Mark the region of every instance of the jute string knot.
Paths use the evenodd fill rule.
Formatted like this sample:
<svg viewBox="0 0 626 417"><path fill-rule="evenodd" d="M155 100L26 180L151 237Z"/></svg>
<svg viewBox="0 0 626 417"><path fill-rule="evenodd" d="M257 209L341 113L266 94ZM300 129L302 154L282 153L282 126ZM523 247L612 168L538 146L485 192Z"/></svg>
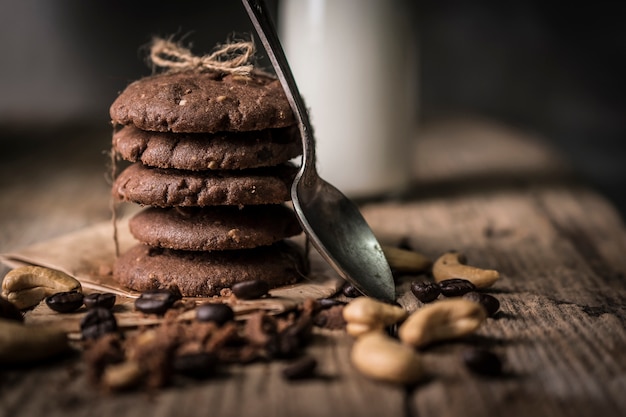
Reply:
<svg viewBox="0 0 626 417"><path fill-rule="evenodd" d="M150 54L150 59L155 66L161 67L171 71L194 70L209 70L227 74L231 74L247 76L252 72L254 66L249 63L255 52L255 47L253 41L238 41L229 43L222 45L211 54L202 56L196 56L188 49L170 40L156 38L152 43Z"/></svg>

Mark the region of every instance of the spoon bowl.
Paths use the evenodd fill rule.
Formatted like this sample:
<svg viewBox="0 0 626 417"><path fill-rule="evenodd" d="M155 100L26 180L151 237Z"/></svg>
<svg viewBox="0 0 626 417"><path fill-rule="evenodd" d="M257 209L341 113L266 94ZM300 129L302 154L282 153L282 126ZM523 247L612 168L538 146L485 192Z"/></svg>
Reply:
<svg viewBox="0 0 626 417"><path fill-rule="evenodd" d="M390 302L395 300L395 286L391 270L378 241L356 205L336 188L321 178L316 171L315 140L307 111L296 84L275 29L263 0L242 0L245 8L268 55L278 78L286 94L297 121L303 144L303 155L301 167L293 183L291 190L292 203L298 219L310 241L320 254L337 272L343 278L365 295Z"/></svg>
<svg viewBox="0 0 626 417"><path fill-rule="evenodd" d="M390 268L380 245L355 204L333 186L319 177L310 184L303 180L303 175L295 179L292 188L292 202L300 221L312 244L329 264L345 279L351 283L365 295L388 301L395 300L395 288Z"/></svg>

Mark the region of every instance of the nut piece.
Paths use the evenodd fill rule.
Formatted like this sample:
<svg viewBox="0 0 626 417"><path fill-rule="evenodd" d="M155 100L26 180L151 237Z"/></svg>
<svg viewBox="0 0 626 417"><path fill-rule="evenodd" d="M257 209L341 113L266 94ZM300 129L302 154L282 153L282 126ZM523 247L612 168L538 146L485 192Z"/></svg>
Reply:
<svg viewBox="0 0 626 417"><path fill-rule="evenodd" d="M27 326L15 321L10 320L0 319L0 363L13 363L11 364L24 363L45 359L69 351L70 348L65 333L58 329L48 325L42 326Z"/></svg>
<svg viewBox="0 0 626 417"><path fill-rule="evenodd" d="M398 330L398 335L401 341L415 347L421 347L437 341L459 338L474 332L487 317L486 310L479 303L459 298L450 298L427 305L411 314Z"/></svg>
<svg viewBox="0 0 626 417"><path fill-rule="evenodd" d="M391 268L400 272L419 272L427 270L432 264L431 259L422 254L412 250L403 249L391 246L382 246L383 252Z"/></svg>
<svg viewBox="0 0 626 417"><path fill-rule="evenodd" d="M2 284L2 295L19 309L25 309L33 306L37 304L47 297L59 292L82 291L80 282L68 275L60 271L38 266L22 266L14 269L7 273L4 278Z"/></svg>
<svg viewBox="0 0 626 417"><path fill-rule="evenodd" d="M102 383L105 388L110 390L117 391L131 388L137 385L140 381L144 373L138 362L134 360L127 360L127 361L109 366L105 370L102 376Z"/></svg>
<svg viewBox="0 0 626 417"><path fill-rule="evenodd" d="M351 353L351 360L354 367L366 376L375 379L395 383L408 384L413 383L420 379L423 373L422 361L418 353L410 346L403 344L381 332L371 332L362 336L355 341Z"/></svg>
<svg viewBox="0 0 626 417"><path fill-rule="evenodd" d="M457 252L447 252L438 258L433 265L432 272L436 282L454 278L459 278L467 280L474 284L478 288L485 288L494 284L499 278L499 272L495 270L486 270L464 264L464 257Z"/></svg>
<svg viewBox="0 0 626 417"><path fill-rule="evenodd" d="M403 320L408 316L408 312L403 308L399 306L385 303L370 297L363 296L356 298L343 308L343 316L347 323L356 323L374 326L378 326L382 327L391 325Z"/></svg>

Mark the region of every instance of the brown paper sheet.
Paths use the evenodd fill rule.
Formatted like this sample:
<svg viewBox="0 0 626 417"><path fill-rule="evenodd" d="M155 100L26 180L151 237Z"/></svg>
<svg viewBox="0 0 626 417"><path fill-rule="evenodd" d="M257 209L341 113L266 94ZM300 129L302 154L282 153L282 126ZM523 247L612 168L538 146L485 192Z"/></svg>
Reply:
<svg viewBox="0 0 626 417"><path fill-rule="evenodd" d="M81 230L46 241L38 243L14 252L0 254L0 261L12 268L27 265L36 265L60 270L74 277L81 282L84 292L112 292L118 296L115 313L120 327L131 327L158 323L162 318L152 315L147 315L134 311L133 302L139 293L120 286L111 276L112 267L115 257L114 229L111 222L103 222ZM255 310L265 310L272 314L278 314L292 309L299 303L308 298L322 298L332 296L341 288L343 281L339 276L321 257L315 250L311 250L309 256L311 264L311 273L299 283L270 290L270 297L254 300L236 300L232 297L192 298L195 302L218 301L228 302L239 318ZM26 322L55 324L69 332L78 332L82 310L72 314L60 314L50 310L43 302L26 314ZM137 243L128 230L128 217L117 221L117 230L120 253ZM304 245L304 236L294 239L299 244Z"/></svg>

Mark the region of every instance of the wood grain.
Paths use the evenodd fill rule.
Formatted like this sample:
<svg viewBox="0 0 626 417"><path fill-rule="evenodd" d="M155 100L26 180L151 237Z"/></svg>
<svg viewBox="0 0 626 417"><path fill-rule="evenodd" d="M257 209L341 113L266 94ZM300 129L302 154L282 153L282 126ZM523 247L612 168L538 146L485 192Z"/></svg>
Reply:
<svg viewBox="0 0 626 417"><path fill-rule="evenodd" d="M363 204L363 213L383 242L394 244L403 240L433 259L448 249L463 251L472 265L500 270L502 277L489 291L500 300L501 310L471 337L459 341L433 346L422 352L428 377L414 387L398 387L365 379L350 366L349 356L352 340L341 331L318 330L308 352L319 360L320 376L313 380L287 382L279 375L285 361L229 367L221 376L201 382L178 381L171 387L151 393L102 394L86 382L82 362L75 357L53 364L0 370L0 416L62 415L121 416L217 415L224 416L531 416L623 416L626 410L626 234L621 218L607 200L580 182L566 162L537 138L485 121L463 120L435 124L421 129L415 148L415 183L408 194L397 198ZM90 143L76 138L81 157L72 157L59 167L57 153L36 154L38 169L18 180L2 182L0 250L7 251L68 232L108 218L108 188L95 144L106 143L105 131ZM476 346L490 348L504 359L505 375L495 378L476 376L463 367L460 356L463 349ZM424 276L398 277L399 302L412 311L421 305L409 292L409 283ZM22 158L2 162L2 176L13 174Z"/></svg>

